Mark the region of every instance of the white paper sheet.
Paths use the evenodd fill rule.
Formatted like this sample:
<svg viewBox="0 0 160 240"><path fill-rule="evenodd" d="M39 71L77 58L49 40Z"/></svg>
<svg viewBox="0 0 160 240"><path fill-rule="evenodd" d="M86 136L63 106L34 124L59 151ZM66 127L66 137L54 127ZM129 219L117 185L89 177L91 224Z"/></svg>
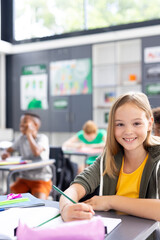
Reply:
<svg viewBox="0 0 160 240"><path fill-rule="evenodd" d="M120 219L113 218L101 217L105 226L107 227L107 234L108 234L116 227L118 227L116 226L120 224L122 220Z"/></svg>

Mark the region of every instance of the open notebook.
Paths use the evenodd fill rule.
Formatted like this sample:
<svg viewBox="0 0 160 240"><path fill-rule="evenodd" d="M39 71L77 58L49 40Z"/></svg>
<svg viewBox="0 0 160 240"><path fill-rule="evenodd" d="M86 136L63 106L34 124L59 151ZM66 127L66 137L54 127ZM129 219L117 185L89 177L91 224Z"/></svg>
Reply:
<svg viewBox="0 0 160 240"><path fill-rule="evenodd" d="M30 228L36 227L42 223L47 221L47 220L52 218L57 215L60 211L56 208L50 207L33 207L31 208L12 208L2 212L0 212L0 239L10 239L15 240L16 238L14 235L14 229L16 229L19 223L19 220ZM121 219L111 218L104 218L104 217L100 219L102 219L105 226L107 226L107 233L109 234L121 221ZM60 216L39 227L39 229L51 229L55 228L61 224L63 224L63 221ZM1 238L1 235L7 237L5 238Z"/></svg>

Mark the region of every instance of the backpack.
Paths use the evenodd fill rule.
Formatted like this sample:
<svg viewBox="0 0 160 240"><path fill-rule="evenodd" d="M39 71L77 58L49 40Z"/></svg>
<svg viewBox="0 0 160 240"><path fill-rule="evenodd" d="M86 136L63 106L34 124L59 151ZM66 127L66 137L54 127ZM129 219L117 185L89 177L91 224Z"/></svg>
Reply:
<svg viewBox="0 0 160 240"><path fill-rule="evenodd" d="M78 165L75 163L69 160L71 159L67 158L64 157L64 163L62 171L63 177L60 184L61 184L61 190L63 191L67 189L70 185L71 182L73 181L77 174L78 170Z"/></svg>
<svg viewBox="0 0 160 240"><path fill-rule="evenodd" d="M63 151L61 147L50 147L50 159L55 159L56 173L56 183L52 183L55 185L60 189L63 191L64 191L69 187L71 182L73 181L77 174L78 170L78 164L73 162L68 158L65 157ZM59 196L60 197L58 193L56 193L56 200L59 200Z"/></svg>

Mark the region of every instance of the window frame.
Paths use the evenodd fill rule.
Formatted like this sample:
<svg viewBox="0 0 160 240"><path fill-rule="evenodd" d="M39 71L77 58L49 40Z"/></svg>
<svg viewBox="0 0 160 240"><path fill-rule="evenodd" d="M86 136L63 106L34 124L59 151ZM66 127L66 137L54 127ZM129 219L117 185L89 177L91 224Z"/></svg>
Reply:
<svg viewBox="0 0 160 240"><path fill-rule="evenodd" d="M13 10L14 4L14 0L1 0L1 39L5 41L9 42L13 44L18 44L31 43L44 41L49 40L54 40L74 37L95 34L111 32L136 28L159 25L160 23L160 19L157 19L140 22L126 24L118 25L102 28L92 29L88 30L76 31L68 33L58 34L50 36L39 38L40 37L22 40L18 40L18 41L14 39L14 28L13 24L14 18Z"/></svg>

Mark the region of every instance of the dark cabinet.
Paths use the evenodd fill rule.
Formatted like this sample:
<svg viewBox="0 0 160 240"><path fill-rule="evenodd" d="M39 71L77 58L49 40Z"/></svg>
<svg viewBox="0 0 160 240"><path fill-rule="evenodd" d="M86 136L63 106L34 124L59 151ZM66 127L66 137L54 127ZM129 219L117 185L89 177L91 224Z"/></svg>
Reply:
<svg viewBox="0 0 160 240"><path fill-rule="evenodd" d="M51 105L50 112L50 130L54 132L75 132L80 130L85 122L88 120L92 119L92 97L91 93L86 95L82 95L66 96L60 96L52 97L50 100L50 107Z"/></svg>

